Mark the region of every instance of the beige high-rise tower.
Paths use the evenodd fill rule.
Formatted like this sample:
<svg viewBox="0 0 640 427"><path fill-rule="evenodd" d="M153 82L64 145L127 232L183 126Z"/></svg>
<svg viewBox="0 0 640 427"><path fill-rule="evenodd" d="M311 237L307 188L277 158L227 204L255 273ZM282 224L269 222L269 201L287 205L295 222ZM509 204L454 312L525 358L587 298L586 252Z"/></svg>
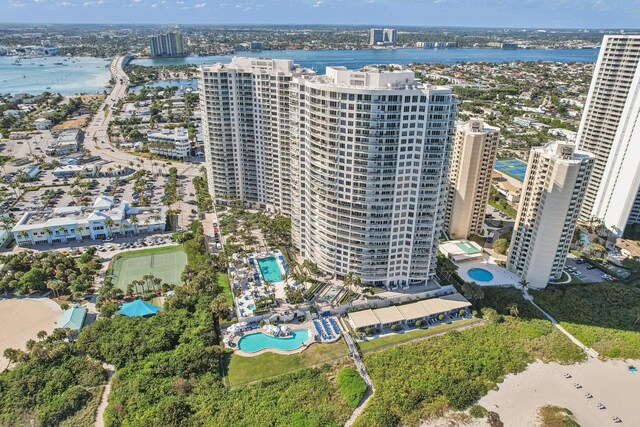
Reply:
<svg viewBox="0 0 640 427"><path fill-rule="evenodd" d="M529 282L530 288L545 288L549 280L557 279L561 277L584 196L588 180L595 158L593 154L577 150L574 144L553 141L545 146L531 149L528 166L508 257L507 268Z"/></svg>
<svg viewBox="0 0 640 427"><path fill-rule="evenodd" d="M458 124L454 144L452 149L451 164L449 174L449 193L446 216L449 234L452 239L466 239L471 234L481 234L489 194L492 170L495 162L497 147L499 139L499 128L490 126L478 118Z"/></svg>

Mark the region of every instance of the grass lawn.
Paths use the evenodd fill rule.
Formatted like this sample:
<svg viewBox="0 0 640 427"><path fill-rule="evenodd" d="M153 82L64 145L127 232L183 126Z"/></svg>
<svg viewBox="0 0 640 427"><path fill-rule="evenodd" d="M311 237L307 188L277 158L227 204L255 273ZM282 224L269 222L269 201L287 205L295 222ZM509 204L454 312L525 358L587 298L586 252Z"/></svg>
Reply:
<svg viewBox="0 0 640 427"><path fill-rule="evenodd" d="M606 358L640 358L640 298L640 284L636 283L627 284L616 282L606 283L551 285L540 291L532 291L535 301L557 319L569 332L586 345L593 348Z"/></svg>
<svg viewBox="0 0 640 427"><path fill-rule="evenodd" d="M112 261L112 265L106 276L113 275L113 283L119 288L125 291L128 284L135 280L139 280L146 274L151 274L156 277L161 278L164 283L173 284L179 284L182 272L187 262L187 257L180 245L175 246L154 248L125 252L116 256Z"/></svg>
<svg viewBox="0 0 640 427"><path fill-rule="evenodd" d="M218 285L221 291L226 297L226 302L230 307L233 303L233 296L231 292L228 274L224 273L218 273L217 277L218 279Z"/></svg>
<svg viewBox="0 0 640 427"><path fill-rule="evenodd" d="M428 329L416 329L402 333L393 334L363 342L358 342L358 344L363 353L365 353L396 345L406 343L418 339L434 335L465 326L480 322L482 319L473 318L471 319L463 319L452 323L429 327Z"/></svg>
<svg viewBox="0 0 640 427"><path fill-rule="evenodd" d="M517 215L517 212L513 207L509 206L505 200L504 203L500 203L489 200L489 204L496 209L510 217L510 218L515 219Z"/></svg>
<svg viewBox="0 0 640 427"><path fill-rule="evenodd" d="M347 347L342 339L336 343L328 344L314 344L301 353L290 355L283 355L272 353L267 353L254 357L246 357L235 355L231 356L227 369L227 378L230 386L233 387L248 383L273 377L300 369L306 367L317 365L335 360L341 358L347 357L348 354Z"/></svg>

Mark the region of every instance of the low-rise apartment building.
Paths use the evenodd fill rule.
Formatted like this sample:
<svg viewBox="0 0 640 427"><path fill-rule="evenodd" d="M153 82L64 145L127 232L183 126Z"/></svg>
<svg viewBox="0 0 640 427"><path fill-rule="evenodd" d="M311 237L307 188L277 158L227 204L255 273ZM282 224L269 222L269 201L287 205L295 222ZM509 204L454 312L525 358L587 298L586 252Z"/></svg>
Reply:
<svg viewBox="0 0 640 427"><path fill-rule="evenodd" d="M93 240L101 240L108 239L115 235L137 234L142 231L151 233L164 231L166 220L166 207L133 207L126 201L116 205L111 197L98 197L92 206L88 207L81 206L57 208L50 210L25 212L11 231L19 247L29 245L64 243L88 239Z"/></svg>
<svg viewBox="0 0 640 427"><path fill-rule="evenodd" d="M150 131L147 135L149 153L157 154L161 156L182 159L186 159L189 157L191 148L189 141L188 130L184 128L177 128L173 129L165 129L158 131Z"/></svg>

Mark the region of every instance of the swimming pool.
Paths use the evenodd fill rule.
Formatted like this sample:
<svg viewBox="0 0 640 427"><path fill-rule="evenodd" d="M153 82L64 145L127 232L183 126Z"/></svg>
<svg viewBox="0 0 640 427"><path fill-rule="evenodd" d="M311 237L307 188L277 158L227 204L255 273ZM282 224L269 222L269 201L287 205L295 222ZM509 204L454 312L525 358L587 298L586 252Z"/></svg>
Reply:
<svg viewBox="0 0 640 427"><path fill-rule="evenodd" d="M293 330L291 336L282 338L276 337L259 332L246 335L240 338L238 342L238 348L243 351L250 353L256 352L268 348L273 348L283 350L292 350L301 346L309 337L307 329L300 329L298 330Z"/></svg>
<svg viewBox="0 0 640 427"><path fill-rule="evenodd" d="M262 274L263 280L273 283L282 281L282 277L280 269L275 258L273 257L269 257L265 258L261 258L257 260L260 270Z"/></svg>
<svg viewBox="0 0 640 427"><path fill-rule="evenodd" d="M487 282L491 281L494 277L492 273L487 270L480 268L472 268L466 273L474 280L480 282Z"/></svg>

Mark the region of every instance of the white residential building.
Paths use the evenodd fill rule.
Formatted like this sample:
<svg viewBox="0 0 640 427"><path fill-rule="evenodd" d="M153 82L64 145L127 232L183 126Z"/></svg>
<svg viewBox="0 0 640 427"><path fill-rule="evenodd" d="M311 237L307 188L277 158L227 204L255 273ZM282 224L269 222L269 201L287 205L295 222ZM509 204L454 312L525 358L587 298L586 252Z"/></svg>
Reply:
<svg viewBox="0 0 640 427"><path fill-rule="evenodd" d="M349 70L343 67L327 67L327 74L319 77L289 61L235 57L231 64L203 67L200 97L207 119L203 124L207 170L210 178L210 189L216 199L238 199L249 205L271 209L292 217L292 240L303 257L314 262L324 271L342 278L350 271L360 275L363 283L390 286L426 283L434 274L438 239L444 218L448 163L453 136L456 107L451 88L422 86L415 81L413 72L406 70L395 71L373 68Z"/></svg>
<svg viewBox="0 0 640 427"><path fill-rule="evenodd" d="M111 197L98 197L92 206L88 207L79 206L58 208L50 210L25 212L11 231L18 245L23 246L34 245L46 243L50 244L63 243L74 241L107 239L115 235L137 234L141 231L152 233L164 231L166 219L166 207L131 207L127 201L116 206Z"/></svg>
<svg viewBox="0 0 640 427"><path fill-rule="evenodd" d="M530 155L525 180L508 255L507 268L529 282L531 288L544 288L550 280L560 279L575 229L588 180L595 158L593 154L578 150L574 144L563 142L553 142L544 146L532 149Z"/></svg>
<svg viewBox="0 0 640 427"><path fill-rule="evenodd" d="M581 216L581 221L590 222L594 217L603 220L606 227L620 235L628 223L640 223L640 130L637 124L640 117L640 35L606 35L603 40L577 137L577 143L580 148L596 155L595 165L589 183Z"/></svg>
<svg viewBox="0 0 640 427"><path fill-rule="evenodd" d="M176 128L174 129L164 129L160 131L150 131L147 135L149 153L157 154L166 157L184 159L188 159L191 150L187 128Z"/></svg>
<svg viewBox="0 0 640 427"><path fill-rule="evenodd" d="M468 122L458 123L451 158L451 164L449 172L449 197L447 205L447 221L449 234L451 239L466 239L471 234L481 234L484 221L491 183L491 178L496 156L499 139L499 128L488 125L479 119L473 119Z"/></svg>
<svg viewBox="0 0 640 427"><path fill-rule="evenodd" d="M206 118L202 123L205 157L210 192L217 201L239 199L246 205L271 211L289 213L291 209L290 170L291 161L289 111L291 107L289 93L293 77L314 72L299 67L290 60L234 57L230 64L218 64L203 67L199 86L202 111Z"/></svg>
<svg viewBox="0 0 640 427"><path fill-rule="evenodd" d="M79 129L70 129L62 132L55 141L51 142L46 150L47 154L54 156L59 155L65 155L71 153L78 152L82 145L84 138L84 133Z"/></svg>

